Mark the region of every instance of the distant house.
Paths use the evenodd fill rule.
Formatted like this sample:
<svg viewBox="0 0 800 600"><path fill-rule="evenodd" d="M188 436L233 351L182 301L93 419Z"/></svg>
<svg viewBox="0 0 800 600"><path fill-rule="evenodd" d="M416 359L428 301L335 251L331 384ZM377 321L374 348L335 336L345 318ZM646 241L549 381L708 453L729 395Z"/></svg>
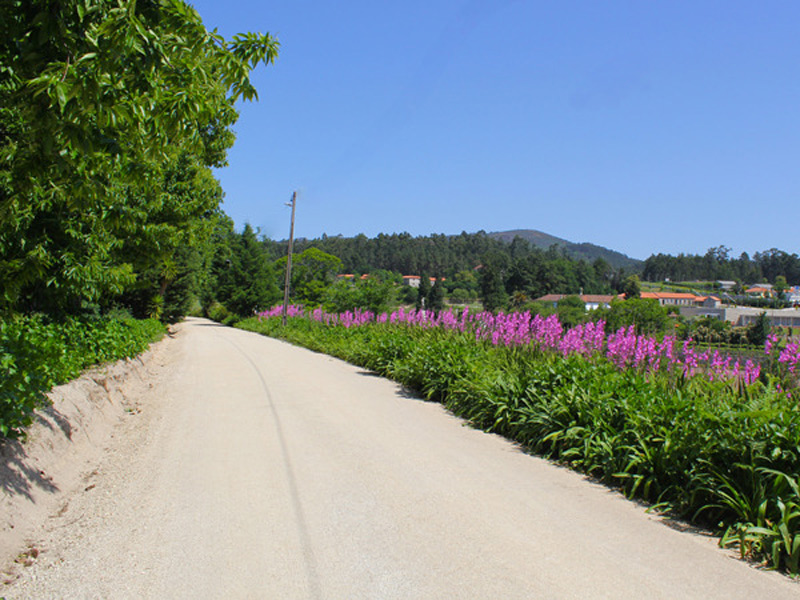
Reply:
<svg viewBox="0 0 800 600"><path fill-rule="evenodd" d="M663 292L642 292L640 296L644 299L654 299L658 301L661 306L695 306L702 302L705 298L689 293Z"/></svg>
<svg viewBox="0 0 800 600"><path fill-rule="evenodd" d="M717 280L716 283L718 287L724 291L729 291L733 290L736 286L736 281L721 280Z"/></svg>
<svg viewBox="0 0 800 600"><path fill-rule="evenodd" d="M776 294L771 284L762 283L751 287L744 291L747 295L753 297L767 298L771 298Z"/></svg>
<svg viewBox="0 0 800 600"><path fill-rule="evenodd" d="M794 286L787 289L784 293L785 298L788 303L793 306L797 306L800 305L800 286Z"/></svg>
<svg viewBox="0 0 800 600"><path fill-rule="evenodd" d="M615 299L615 296L609 295L581 295L580 297L585 303L586 310L594 310L601 307L606 308L610 307L611 302Z"/></svg>
<svg viewBox="0 0 800 600"><path fill-rule="evenodd" d="M711 295L706 297L698 297L698 305L707 308L719 308L722 304L721 299L715 296Z"/></svg>
<svg viewBox="0 0 800 600"><path fill-rule="evenodd" d="M402 278L403 284L415 288L419 288L421 280L421 276L417 275L403 275ZM437 279L438 278L433 277L429 277L431 285L434 285ZM446 281L446 278L441 278L441 281Z"/></svg>
<svg viewBox="0 0 800 600"><path fill-rule="evenodd" d="M586 294L577 296L584 302L586 310L594 310L600 307L609 308L611 301L616 297L609 295L593 295ZM565 294L548 294L536 299L536 301L550 304L554 307L556 307L559 301L569 296Z"/></svg>
<svg viewBox="0 0 800 600"><path fill-rule="evenodd" d="M557 303L562 299L567 296L563 294L548 294L543 296L536 299L537 302L541 302L546 304L550 304L554 307L556 307Z"/></svg>

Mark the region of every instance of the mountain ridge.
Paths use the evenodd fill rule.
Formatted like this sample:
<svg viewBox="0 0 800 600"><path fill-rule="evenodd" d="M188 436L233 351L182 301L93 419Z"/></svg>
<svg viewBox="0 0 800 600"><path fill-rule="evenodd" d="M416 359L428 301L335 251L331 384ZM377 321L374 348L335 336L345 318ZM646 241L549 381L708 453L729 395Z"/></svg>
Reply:
<svg viewBox="0 0 800 600"><path fill-rule="evenodd" d="M591 262L598 258L602 258L614 268L621 268L638 271L642 269L644 263L640 260L632 258L620 252L587 242L576 243L535 229L516 229L503 231L487 233L487 236L510 244L516 236L528 241L532 246L545 249L555 245L564 250L565 254L572 258L581 259Z"/></svg>

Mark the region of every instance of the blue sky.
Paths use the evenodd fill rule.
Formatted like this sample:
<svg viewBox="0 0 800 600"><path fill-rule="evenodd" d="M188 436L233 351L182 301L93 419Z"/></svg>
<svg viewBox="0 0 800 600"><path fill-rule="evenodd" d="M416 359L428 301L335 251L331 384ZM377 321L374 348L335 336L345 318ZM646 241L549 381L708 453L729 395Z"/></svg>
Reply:
<svg viewBox="0 0 800 600"><path fill-rule="evenodd" d="M406 232L417 235L531 228L573 241L599 244L642 259L654 253L703 253L711 246L726 245L736 254L776 248L797 253L800 206L800 2L793 1L518 1L494 0L318 1L192 0L207 27L229 37L241 31L268 31L279 39L282 51L276 63L253 74L261 100L240 105L236 144L229 154L230 166L217 172L226 193L224 208L240 228L247 221L275 240L288 237L289 209L284 206L295 189L299 194L295 235L305 237Z"/></svg>

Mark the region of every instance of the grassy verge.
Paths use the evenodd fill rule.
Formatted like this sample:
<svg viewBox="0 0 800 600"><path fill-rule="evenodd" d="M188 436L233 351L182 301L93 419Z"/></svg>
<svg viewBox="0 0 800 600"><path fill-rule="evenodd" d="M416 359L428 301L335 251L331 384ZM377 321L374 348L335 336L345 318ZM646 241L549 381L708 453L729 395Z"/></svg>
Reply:
<svg viewBox="0 0 800 600"><path fill-rule="evenodd" d="M146 350L149 344L163 336L165 328L158 320L108 319L80 320L75 319L57 323L49 323L36 315L0 321L0 437L19 437L24 434L24 428L32 422L33 411L47 400L45 395L52 387L76 378L86 367L137 355Z"/></svg>
<svg viewBox="0 0 800 600"><path fill-rule="evenodd" d="M621 369L601 356L562 355L529 347L506 347L476 340L474 333L385 323L346 327L295 316L284 329L279 318L247 319L236 326L279 338L342 358L395 380L442 404L482 429L504 435L523 444L528 450L568 465L623 491L628 497L642 499L673 515L719 532L724 544L737 544L742 555L797 574L800 569L800 457L800 412L794 399L762 380L746 386L739 381L710 381L703 377L662 376L637 369Z"/></svg>

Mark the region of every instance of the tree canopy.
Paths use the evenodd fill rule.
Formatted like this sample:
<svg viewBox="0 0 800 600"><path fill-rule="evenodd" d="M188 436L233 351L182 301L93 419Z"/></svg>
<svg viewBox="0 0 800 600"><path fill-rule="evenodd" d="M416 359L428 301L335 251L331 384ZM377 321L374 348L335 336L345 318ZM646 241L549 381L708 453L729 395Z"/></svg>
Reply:
<svg viewBox="0 0 800 600"><path fill-rule="evenodd" d="M790 283L800 283L800 257L775 248L755 253L752 259L746 252L737 257L730 256L730 249L723 246L708 249L705 255L689 255L681 254L674 256L661 254L653 255L645 261L642 277L645 281L661 281L668 279L675 281L702 280L735 280L751 284L764 281L775 283L778 276L782 276Z"/></svg>
<svg viewBox="0 0 800 600"><path fill-rule="evenodd" d="M0 296L2 312L35 310L59 314L79 311L88 303L102 303L126 293L163 299L168 285L178 277L188 257L185 249L208 239L223 195L209 168L223 166L234 137L231 128L237 117L234 102L258 97L248 75L256 65L274 62L279 44L270 34L238 34L229 41L205 28L196 10L181 0L11 0L0 4L0 278L4 283Z"/></svg>

